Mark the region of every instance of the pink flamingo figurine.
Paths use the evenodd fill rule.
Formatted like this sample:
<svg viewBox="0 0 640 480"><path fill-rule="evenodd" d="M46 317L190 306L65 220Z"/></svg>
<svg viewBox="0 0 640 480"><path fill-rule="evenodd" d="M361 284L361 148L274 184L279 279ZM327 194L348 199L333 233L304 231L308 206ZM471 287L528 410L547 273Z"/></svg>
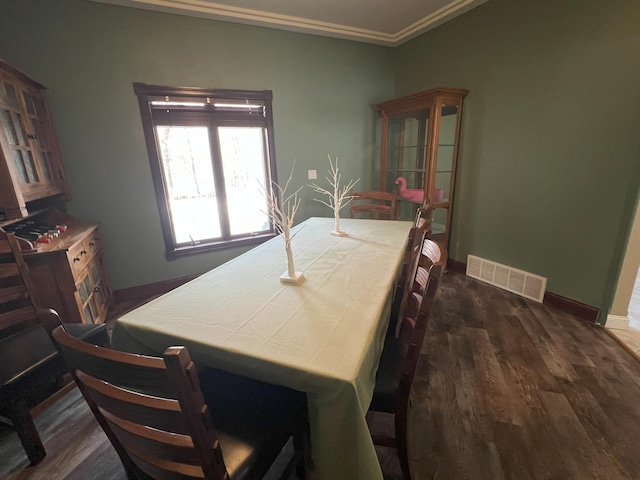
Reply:
<svg viewBox="0 0 640 480"><path fill-rule="evenodd" d="M424 200L424 190L420 189L406 189L406 179L403 177L398 177L395 182L399 187L398 192L399 196L406 200L408 200L417 203L422 203Z"/></svg>

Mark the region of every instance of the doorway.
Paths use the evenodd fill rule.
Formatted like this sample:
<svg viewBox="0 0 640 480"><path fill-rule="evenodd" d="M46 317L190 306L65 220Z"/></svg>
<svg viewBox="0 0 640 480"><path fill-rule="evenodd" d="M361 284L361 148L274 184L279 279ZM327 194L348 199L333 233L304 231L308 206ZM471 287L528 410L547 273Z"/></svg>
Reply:
<svg viewBox="0 0 640 480"><path fill-rule="evenodd" d="M607 318L605 326L610 333L618 339L640 360L640 208L637 208L616 291L611 311Z"/></svg>

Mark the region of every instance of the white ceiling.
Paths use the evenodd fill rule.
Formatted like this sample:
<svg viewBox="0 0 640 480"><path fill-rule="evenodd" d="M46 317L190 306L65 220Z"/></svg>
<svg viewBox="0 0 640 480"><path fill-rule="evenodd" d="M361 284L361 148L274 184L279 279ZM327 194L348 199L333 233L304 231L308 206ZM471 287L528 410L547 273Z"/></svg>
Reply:
<svg viewBox="0 0 640 480"><path fill-rule="evenodd" d="M89 0L97 2L213 19L231 22L255 25L390 46L396 46L490 0L215 0Z"/></svg>

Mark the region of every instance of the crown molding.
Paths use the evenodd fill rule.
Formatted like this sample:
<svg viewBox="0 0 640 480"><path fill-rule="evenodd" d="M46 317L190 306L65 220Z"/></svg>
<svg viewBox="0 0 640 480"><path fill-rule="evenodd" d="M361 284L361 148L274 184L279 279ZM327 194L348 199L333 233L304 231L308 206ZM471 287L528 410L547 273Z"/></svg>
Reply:
<svg viewBox="0 0 640 480"><path fill-rule="evenodd" d="M430 30L460 15L489 1L490 0L455 0L399 31L394 36L392 46L397 46Z"/></svg>
<svg viewBox="0 0 640 480"><path fill-rule="evenodd" d="M230 22L246 24L358 41L386 46L397 46L489 0L454 0L447 5L395 33L389 33L359 28L347 25L318 21L310 19L221 4L200 0L88 0L95 2L206 18Z"/></svg>

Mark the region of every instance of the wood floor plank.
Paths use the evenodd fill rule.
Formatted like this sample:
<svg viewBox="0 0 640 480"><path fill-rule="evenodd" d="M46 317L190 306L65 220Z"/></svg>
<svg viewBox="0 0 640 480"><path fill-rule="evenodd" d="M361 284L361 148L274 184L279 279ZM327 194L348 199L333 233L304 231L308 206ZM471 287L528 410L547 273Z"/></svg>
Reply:
<svg viewBox="0 0 640 480"><path fill-rule="evenodd" d="M563 343L557 341L552 334L548 331L531 310L527 308L523 308L518 311L517 316L526 332L545 363L551 374L558 378L571 381L579 379L569 359L564 355L565 347Z"/></svg>
<svg viewBox="0 0 640 480"><path fill-rule="evenodd" d="M518 425L522 425L523 421L522 416L523 406L519 397L512 395L513 390L512 386L507 384L503 371L492 347L487 331L483 329L470 328L465 330L473 340L473 354L475 366L475 376L478 392L484 409L486 409L491 420Z"/></svg>
<svg viewBox="0 0 640 480"><path fill-rule="evenodd" d="M553 478L550 471L546 467L545 463L540 461L540 456L531 453L537 449L528 441L523 426L500 422L495 422L494 425L496 446L501 460L501 463L505 478L509 480L536 480L540 479Z"/></svg>
<svg viewBox="0 0 640 480"><path fill-rule="evenodd" d="M626 427L619 425L619 420L637 430L637 426L640 425L640 419L632 410L628 411L629 416L622 418L611 418L601 407L590 391L576 383L566 383L564 391L565 395L581 424L599 452L608 455L619 471L629 475L635 472L640 472L640 456L635 454L638 448L637 444L630 444L625 436L621 435Z"/></svg>
<svg viewBox="0 0 640 480"><path fill-rule="evenodd" d="M454 272L443 276L414 381L409 419L409 451L412 480L640 480L640 364L598 326ZM76 389L57 402L35 420L49 454L41 464L30 468L15 433L0 429L0 479L19 479L126 480L124 471L115 452L95 422ZM398 479L399 465L392 449L378 449L384 472ZM393 429L393 419L382 418L383 427Z"/></svg>
<svg viewBox="0 0 640 480"><path fill-rule="evenodd" d="M617 463L611 457L594 446L591 438L579 420L564 394L542 391L540 396L550 421L548 428L552 432L557 445L571 444L573 454L565 459L572 473L572 478L585 478L607 480L614 480L626 477L626 474L619 469Z"/></svg>

